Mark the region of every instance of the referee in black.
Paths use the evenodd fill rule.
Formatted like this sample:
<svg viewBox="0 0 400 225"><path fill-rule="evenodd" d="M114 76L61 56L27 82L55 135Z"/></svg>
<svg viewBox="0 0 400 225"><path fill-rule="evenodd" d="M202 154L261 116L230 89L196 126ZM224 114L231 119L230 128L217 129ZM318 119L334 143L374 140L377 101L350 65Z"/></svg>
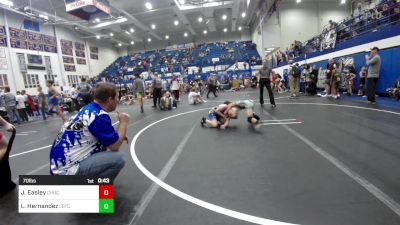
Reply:
<svg viewBox="0 0 400 225"><path fill-rule="evenodd" d="M264 96L263 98L264 87L266 87L267 88L270 100L270 103L274 109L276 106L275 101L273 93L271 86L271 82L270 77L272 71L271 68L268 67L267 62L264 62L262 69L259 71L260 77L259 81L260 93L260 104L263 105L264 103Z"/></svg>

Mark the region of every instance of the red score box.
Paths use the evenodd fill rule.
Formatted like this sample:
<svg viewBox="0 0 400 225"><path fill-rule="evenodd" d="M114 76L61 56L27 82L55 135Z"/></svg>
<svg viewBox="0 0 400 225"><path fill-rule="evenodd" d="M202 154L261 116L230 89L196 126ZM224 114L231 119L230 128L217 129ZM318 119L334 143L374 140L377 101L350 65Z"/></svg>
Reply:
<svg viewBox="0 0 400 225"><path fill-rule="evenodd" d="M99 199L113 199L114 197L114 190L113 185L99 185Z"/></svg>

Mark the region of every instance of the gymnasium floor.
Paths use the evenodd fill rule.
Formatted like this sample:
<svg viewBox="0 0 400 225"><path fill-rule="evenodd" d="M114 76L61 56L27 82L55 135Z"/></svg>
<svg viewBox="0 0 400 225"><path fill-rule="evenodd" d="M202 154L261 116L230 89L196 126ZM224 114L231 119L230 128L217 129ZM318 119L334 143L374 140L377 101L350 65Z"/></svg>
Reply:
<svg viewBox="0 0 400 225"><path fill-rule="evenodd" d="M18 214L17 190L0 200L0 225L89 224L187 225L260 224L347 225L400 225L400 146L400 109L381 106L371 106L365 103L346 100L332 100L315 97L302 97L291 101L286 94L277 95L277 108L272 109L267 103L263 108L257 103L255 109L265 123L258 131L249 126L243 114L226 130L202 128L199 122L201 117L206 115L209 108L226 100L252 99L257 100L257 91L248 91L235 93L223 93L216 99L212 98L203 105L189 106L185 95L177 110L169 111L152 110L150 101L146 102L145 113L141 114L137 106L122 106L117 110L130 113L131 117L128 133L133 142L121 149L126 155L127 164L115 181L115 215L85 214ZM10 162L15 180L21 174L48 174L49 148L62 122L56 117L18 127L18 135L14 144ZM161 187L152 182L157 181Z"/></svg>

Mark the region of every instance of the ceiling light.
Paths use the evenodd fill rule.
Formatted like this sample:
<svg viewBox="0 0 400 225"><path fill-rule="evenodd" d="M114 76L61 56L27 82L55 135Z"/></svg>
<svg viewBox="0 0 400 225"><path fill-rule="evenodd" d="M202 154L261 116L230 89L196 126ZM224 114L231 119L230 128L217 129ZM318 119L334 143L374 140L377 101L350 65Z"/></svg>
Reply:
<svg viewBox="0 0 400 225"><path fill-rule="evenodd" d="M265 51L265 53L271 53L271 51L267 51L269 50Z"/></svg>
<svg viewBox="0 0 400 225"><path fill-rule="evenodd" d="M147 41L150 42L153 40L150 38L148 38Z"/></svg>
<svg viewBox="0 0 400 225"><path fill-rule="evenodd" d="M209 31L205 30L204 29L203 34L207 34L208 32Z"/></svg>
<svg viewBox="0 0 400 225"><path fill-rule="evenodd" d="M94 18L96 19L94 21L98 23L102 21L98 18Z"/></svg>
<svg viewBox="0 0 400 225"><path fill-rule="evenodd" d="M339 4L345 4L346 2L346 0L341 0L341 3Z"/></svg>
<svg viewBox="0 0 400 225"><path fill-rule="evenodd" d="M129 31L125 31L126 34L130 35L130 32Z"/></svg>
<svg viewBox="0 0 400 225"><path fill-rule="evenodd" d="M177 20L175 20L174 23L175 26L178 26L179 25L179 21Z"/></svg>
<svg viewBox="0 0 400 225"><path fill-rule="evenodd" d="M78 28L75 24L74 29L77 30L78 30Z"/></svg>
<svg viewBox="0 0 400 225"><path fill-rule="evenodd" d="M152 24L151 27L152 29L156 29L156 25L154 24Z"/></svg>
<svg viewBox="0 0 400 225"><path fill-rule="evenodd" d="M226 20L227 19L227 15L225 13L222 17L223 20Z"/></svg>
<svg viewBox="0 0 400 225"><path fill-rule="evenodd" d="M241 14L242 18L246 17L246 13L244 12Z"/></svg>
<svg viewBox="0 0 400 225"><path fill-rule="evenodd" d="M239 25L238 30L241 31L242 29L241 25L240 27Z"/></svg>
<svg viewBox="0 0 400 225"><path fill-rule="evenodd" d="M301 0L296 0L296 3L301 3Z"/></svg>
<svg viewBox="0 0 400 225"><path fill-rule="evenodd" d="M133 45L136 43L133 41L131 41L130 44Z"/></svg>
<svg viewBox="0 0 400 225"><path fill-rule="evenodd" d="M12 6L14 6L14 3L12 1L8 0L0 0L0 3L11 7Z"/></svg>
<svg viewBox="0 0 400 225"><path fill-rule="evenodd" d="M187 31L186 33L185 31L184 36L187 37L188 35Z"/></svg>
<svg viewBox="0 0 400 225"><path fill-rule="evenodd" d="M226 32L229 30L226 28L225 27L223 31Z"/></svg>
<svg viewBox="0 0 400 225"><path fill-rule="evenodd" d="M201 18L200 16L198 19L198 23L199 21L201 23L203 20L202 16Z"/></svg>
<svg viewBox="0 0 400 225"><path fill-rule="evenodd" d="M96 35L96 39L100 39L102 37L100 35Z"/></svg>
<svg viewBox="0 0 400 225"><path fill-rule="evenodd" d="M118 46L121 47L123 45L120 43L118 43Z"/></svg>
<svg viewBox="0 0 400 225"><path fill-rule="evenodd" d="M133 33L135 32L134 28L130 28L130 32Z"/></svg>
<svg viewBox="0 0 400 225"><path fill-rule="evenodd" d="M148 2L147 3L146 1L145 6L148 10L152 10L153 8L152 4Z"/></svg>
<svg viewBox="0 0 400 225"><path fill-rule="evenodd" d="M169 35L165 35L165 39L169 40L167 39L169 39Z"/></svg>
<svg viewBox="0 0 400 225"><path fill-rule="evenodd" d="M115 35L112 33L108 34L112 37Z"/></svg>
<svg viewBox="0 0 400 225"><path fill-rule="evenodd" d="M41 18L47 20L49 19L48 16L41 14L39 14L39 18ZM1 4L1 0L0 2Z"/></svg>
<svg viewBox="0 0 400 225"><path fill-rule="evenodd" d="M272 48L268 48L267 51L271 51L275 49L274 47L270 47Z"/></svg>
<svg viewBox="0 0 400 225"><path fill-rule="evenodd" d="M118 18L114 23L122 23L127 21L128 19L124 17L120 17L122 18Z"/></svg>

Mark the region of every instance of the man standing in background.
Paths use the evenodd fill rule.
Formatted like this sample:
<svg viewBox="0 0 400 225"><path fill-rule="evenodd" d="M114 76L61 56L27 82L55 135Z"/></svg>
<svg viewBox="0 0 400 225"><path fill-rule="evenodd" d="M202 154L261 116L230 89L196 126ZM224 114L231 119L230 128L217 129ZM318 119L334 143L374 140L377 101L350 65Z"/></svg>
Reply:
<svg viewBox="0 0 400 225"><path fill-rule="evenodd" d="M158 102L158 106L160 106L160 103L162 95L162 81L160 77L159 79L158 73L155 72L154 74L154 78L152 82L153 84L153 108L156 108Z"/></svg>
<svg viewBox="0 0 400 225"><path fill-rule="evenodd" d="M367 81L367 89L368 103L372 104L376 104L375 95L376 84L377 84L379 78L381 65L381 59L379 55L379 47L375 47L371 49L371 53L370 55L366 55L366 62L368 66Z"/></svg>
<svg viewBox="0 0 400 225"><path fill-rule="evenodd" d="M16 105L16 96L12 93L10 93L10 89L9 87L5 87L4 91L5 91L4 95L2 95L2 100L1 98L2 103L5 107L7 111L8 116L11 123L15 123L16 122L19 124L21 124L21 120L17 112Z"/></svg>
<svg viewBox="0 0 400 225"><path fill-rule="evenodd" d="M271 103L272 107L276 107L274 97L271 86L271 81L270 77L272 70L268 67L267 62L264 62L263 67L259 72L260 76L259 82L260 92L260 104L263 105L264 103L264 99L263 95L264 87L266 87L269 95L270 101L270 105Z"/></svg>

